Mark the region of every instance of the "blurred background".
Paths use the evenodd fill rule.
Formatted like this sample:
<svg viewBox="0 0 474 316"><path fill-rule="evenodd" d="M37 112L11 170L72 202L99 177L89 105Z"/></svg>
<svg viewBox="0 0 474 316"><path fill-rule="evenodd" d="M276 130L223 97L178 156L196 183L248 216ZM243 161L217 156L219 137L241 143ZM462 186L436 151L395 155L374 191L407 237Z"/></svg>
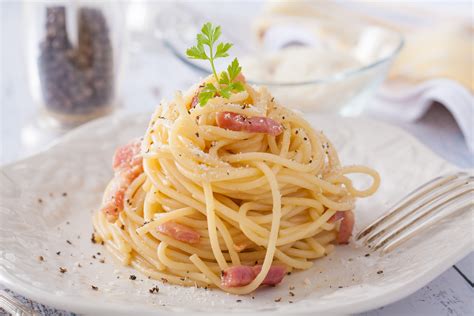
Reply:
<svg viewBox="0 0 474 316"><path fill-rule="evenodd" d="M468 1L323 1L25 1L7 1L1 1L1 63L0 67L1 163L6 163L36 152L69 130L90 120L119 111L152 111L162 98L170 98L176 89L186 89L209 72L206 63L185 59L184 50L195 42L194 36L203 22L210 21L223 27L224 39L235 44L230 54L238 56L247 79L255 84L266 84L281 103L300 111L352 116L369 116L401 126L420 139L440 155L460 166L473 167L473 44L472 3Z"/></svg>

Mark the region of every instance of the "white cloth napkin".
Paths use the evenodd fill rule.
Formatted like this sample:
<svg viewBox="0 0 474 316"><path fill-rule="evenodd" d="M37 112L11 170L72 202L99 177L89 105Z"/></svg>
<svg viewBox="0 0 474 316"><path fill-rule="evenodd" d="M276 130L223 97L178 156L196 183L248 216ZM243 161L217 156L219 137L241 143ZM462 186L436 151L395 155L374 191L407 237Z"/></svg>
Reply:
<svg viewBox="0 0 474 316"><path fill-rule="evenodd" d="M379 116L385 116L404 121L415 121L421 118L429 109L434 102L444 105L453 116L464 136L467 146L472 153L474 153L474 96L464 87L453 80L443 79L434 79L422 83L416 86L402 90L384 87L380 89L373 103L372 101L366 111L371 114Z"/></svg>

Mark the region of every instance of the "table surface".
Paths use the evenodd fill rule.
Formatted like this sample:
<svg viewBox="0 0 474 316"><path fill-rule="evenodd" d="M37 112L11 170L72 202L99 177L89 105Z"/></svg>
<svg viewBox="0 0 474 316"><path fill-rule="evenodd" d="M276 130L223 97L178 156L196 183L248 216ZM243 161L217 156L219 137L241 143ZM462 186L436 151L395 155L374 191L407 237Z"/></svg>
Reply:
<svg viewBox="0 0 474 316"><path fill-rule="evenodd" d="M24 66L23 43L17 39L22 38L21 19L21 5L12 1L0 2L0 63L0 164L8 163L32 154L41 148L31 142L33 138L27 127L35 125L37 114L37 109L28 93L26 70ZM131 42L127 52L129 56L123 83L122 94L123 106L128 111L151 111L161 98L171 96L176 89L184 89L197 80L198 75L173 57L155 40L142 38L140 42ZM472 253L427 285L415 293L400 301L361 315L474 315L474 254ZM443 107L438 105L433 107L422 119L414 123L393 121L388 118L376 118L398 126L409 132L443 158L462 168L474 168L474 158L465 145L463 137L453 118ZM43 315L70 315L70 313L56 310L11 293ZM39 143L46 143L53 137L49 136L39 139Z"/></svg>

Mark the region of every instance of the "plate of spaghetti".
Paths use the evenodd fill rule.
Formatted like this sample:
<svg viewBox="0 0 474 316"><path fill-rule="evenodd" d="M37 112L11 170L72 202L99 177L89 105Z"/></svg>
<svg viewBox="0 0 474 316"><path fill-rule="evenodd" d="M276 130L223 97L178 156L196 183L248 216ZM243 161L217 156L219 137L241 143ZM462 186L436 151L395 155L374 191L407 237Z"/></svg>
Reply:
<svg viewBox="0 0 474 316"><path fill-rule="evenodd" d="M407 296L434 278L472 249L467 236L473 221L459 216L414 239L393 253L381 256L353 243L350 236L380 214L402 194L438 174L455 169L400 130L371 120L300 114L282 105L264 87L250 86L236 58L219 74L215 69L213 59L227 57L231 44L218 42L221 29L207 22L197 37L197 44L186 52L190 58L208 60L214 72L184 92L177 92L172 100L161 103L151 116L120 114L92 122L78 129L41 154L1 168L0 281L20 293L44 303L81 313L165 314L173 311L192 312L324 312L353 313L375 308Z"/></svg>

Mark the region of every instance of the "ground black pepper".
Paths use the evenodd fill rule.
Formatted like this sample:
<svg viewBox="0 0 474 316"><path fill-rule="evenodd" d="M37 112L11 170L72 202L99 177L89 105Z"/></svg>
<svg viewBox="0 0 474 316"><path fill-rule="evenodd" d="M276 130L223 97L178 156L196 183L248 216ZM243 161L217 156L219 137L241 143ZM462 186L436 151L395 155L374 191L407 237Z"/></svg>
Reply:
<svg viewBox="0 0 474 316"><path fill-rule="evenodd" d="M45 37L40 45L40 53L38 64L41 85L46 106L50 110L64 114L89 114L110 105L113 92L113 55L107 22L102 12L98 9L85 7L79 8L77 17L78 21L78 47L73 47L69 39L66 26L66 8L62 6L51 6L46 9Z"/></svg>
<svg viewBox="0 0 474 316"><path fill-rule="evenodd" d="M158 286L155 286L151 288L150 287L149 292L152 294L156 294L160 291L159 290Z"/></svg>

